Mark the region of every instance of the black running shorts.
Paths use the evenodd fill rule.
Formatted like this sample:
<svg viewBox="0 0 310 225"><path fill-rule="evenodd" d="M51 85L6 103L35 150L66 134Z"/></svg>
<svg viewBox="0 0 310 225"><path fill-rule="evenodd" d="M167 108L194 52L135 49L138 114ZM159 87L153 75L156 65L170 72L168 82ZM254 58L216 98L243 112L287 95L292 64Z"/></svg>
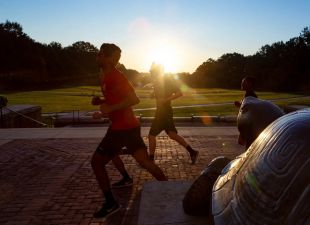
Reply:
<svg viewBox="0 0 310 225"><path fill-rule="evenodd" d="M168 107L168 109L164 111L165 110L158 111L155 113L155 117L152 123L149 133L149 135L156 136L162 131L165 130L166 133L168 134L169 131L173 131L173 132L177 133L177 131L175 127L173 119L173 115L172 108L170 110Z"/></svg>
<svg viewBox="0 0 310 225"><path fill-rule="evenodd" d="M113 157L119 154L122 148L126 146L128 153L133 154L136 150L140 149L144 149L146 150L147 148L141 136L140 127L140 126L135 128L124 130L114 130L110 128L108 130L105 136L97 148L96 151L101 154L109 157Z"/></svg>

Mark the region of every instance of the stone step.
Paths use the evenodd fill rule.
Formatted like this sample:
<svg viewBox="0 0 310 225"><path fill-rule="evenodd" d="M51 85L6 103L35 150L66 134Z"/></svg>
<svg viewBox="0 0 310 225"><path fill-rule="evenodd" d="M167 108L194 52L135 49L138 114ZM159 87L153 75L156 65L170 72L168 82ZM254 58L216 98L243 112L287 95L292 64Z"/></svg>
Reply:
<svg viewBox="0 0 310 225"><path fill-rule="evenodd" d="M140 204L139 213L138 225L189 225L203 225L201 224L207 225L207 217L198 217L190 216L184 213L182 203L185 194L193 183L189 181L149 181L144 184L142 192Z"/></svg>

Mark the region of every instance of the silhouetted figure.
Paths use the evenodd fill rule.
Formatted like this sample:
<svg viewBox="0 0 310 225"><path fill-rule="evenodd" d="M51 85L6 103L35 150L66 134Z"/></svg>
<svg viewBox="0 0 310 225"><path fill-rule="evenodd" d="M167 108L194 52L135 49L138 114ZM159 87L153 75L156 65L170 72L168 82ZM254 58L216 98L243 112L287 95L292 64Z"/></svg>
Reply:
<svg viewBox="0 0 310 225"><path fill-rule="evenodd" d="M173 110L171 106L171 101L178 98L182 96L181 90L175 85L175 81L164 76L163 66L159 65L153 63L150 70L151 78L153 85L154 90L153 95L156 100L156 108L155 117L152 123L149 133L148 137L149 141L149 156L153 161L156 147L156 137L160 132L164 130L171 139L176 141L184 147L189 153L193 165L196 162L199 152L192 149L192 148L185 140L182 136L178 135L177 130L174 124L173 117Z"/></svg>
<svg viewBox="0 0 310 225"><path fill-rule="evenodd" d="M243 78L241 84L241 90L243 90L245 91L244 98L250 96L257 98L258 97L254 91L255 85L255 78L250 76L247 76ZM236 107L240 107L242 103L242 101L235 101L234 103Z"/></svg>
<svg viewBox="0 0 310 225"><path fill-rule="evenodd" d="M112 184L112 187L117 188L133 186L133 180L128 173L123 162L119 156L115 156L112 160L113 163L116 168L120 173L122 175L122 179L119 181ZM98 96L94 96L92 99L92 105L101 105L105 101ZM99 111L97 111L93 113L93 118L95 119L99 119L106 115Z"/></svg>
<svg viewBox="0 0 310 225"><path fill-rule="evenodd" d="M100 187L102 190L105 200L100 210L94 214L94 217L106 217L114 213L119 210L120 206L113 196L111 189L108 175L106 169L106 164L111 160L119 155L121 148L125 146L139 164L146 169L158 180L168 180L160 168L148 157L147 148L140 134L140 124L133 112L132 106L140 102L133 88L123 74L115 68L121 56L121 49L114 44L103 43L97 57L97 62L101 70L101 88L104 96L104 100L99 99L101 113L107 114L111 121L111 125L92 157L91 164Z"/></svg>
<svg viewBox="0 0 310 225"><path fill-rule="evenodd" d="M238 115L237 120L237 125L240 135L239 133L238 144L245 145L247 149L252 143L267 126L275 120L285 114L284 113L283 110L279 107L271 102L264 100L262 100L252 96L248 96L243 99Z"/></svg>

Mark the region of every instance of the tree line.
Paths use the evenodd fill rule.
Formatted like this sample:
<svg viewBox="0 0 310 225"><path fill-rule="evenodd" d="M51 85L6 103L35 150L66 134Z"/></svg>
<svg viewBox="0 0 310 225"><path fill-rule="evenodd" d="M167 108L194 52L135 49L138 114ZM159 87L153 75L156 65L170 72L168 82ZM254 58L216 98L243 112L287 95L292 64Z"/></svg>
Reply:
<svg viewBox="0 0 310 225"><path fill-rule="evenodd" d="M76 42L69 46L63 48L60 43L54 42L47 44L38 43L23 32L22 26L15 22L6 21L0 24L0 89L22 90L27 89L41 89L52 88L61 86L76 85L91 85L98 84L98 67L95 60L97 54L99 50L89 42L81 41ZM131 78L139 73L134 70L127 70L124 65L120 65L120 69Z"/></svg>
<svg viewBox="0 0 310 225"><path fill-rule="evenodd" d="M7 21L4 23L0 23L0 90L8 89L19 90L23 89L52 88L61 86L88 85L98 85L98 68L95 61L95 57L99 50L89 42L81 41L76 42L69 46L63 47L60 43L52 42L48 44L44 44L37 42L24 33L22 27L19 23ZM261 47L254 55L245 56L238 53L228 53L223 55L216 60L210 58L197 67L194 73L180 73L176 75L190 87L240 88L240 82L243 77L249 75L255 77L257 81L257 88L262 90L279 91L306 91L310 90L310 31L308 26L302 30L300 35L291 39L285 43L281 41ZM135 85L143 85L149 81L149 74L141 73L133 69L128 69L122 64L118 67L128 78Z"/></svg>
<svg viewBox="0 0 310 225"><path fill-rule="evenodd" d="M189 76L186 74L182 74L182 78L190 85L196 87L210 87L233 88L240 88L240 82L244 76L252 76L256 78L256 82L257 88L261 90L280 91L290 91L288 92L304 91L309 92L310 88L310 31L308 26L302 30L301 34L297 37L292 38L286 42L281 41L268 45L263 46L253 55L245 56L238 53L231 53L225 54L216 60L210 58L199 66L194 73Z"/></svg>

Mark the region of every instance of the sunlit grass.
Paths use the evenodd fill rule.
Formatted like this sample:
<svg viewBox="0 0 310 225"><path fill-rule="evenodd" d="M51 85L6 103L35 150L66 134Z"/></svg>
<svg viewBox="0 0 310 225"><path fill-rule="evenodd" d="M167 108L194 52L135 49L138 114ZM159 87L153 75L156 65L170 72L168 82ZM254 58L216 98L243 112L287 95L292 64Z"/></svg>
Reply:
<svg viewBox="0 0 310 225"><path fill-rule="evenodd" d="M88 111L96 110L99 108L90 104L92 94L93 95L100 95L100 88L96 86L80 86L78 87L54 89L45 91L12 92L0 93L8 98L8 106L16 104L38 105L42 107L42 113L71 111L73 110ZM183 97L180 98L173 101L173 106L188 106L209 104L216 103L222 103L225 105L207 106L209 107L202 106L178 109L180 108L174 109L174 115L177 116L206 115L235 115L237 110L232 103L236 100L241 100L244 93L239 90L215 89L189 89L183 90ZM140 104L136 105L134 108L139 110L149 108L155 108L155 99L150 98L151 89L139 88L135 90L140 98ZM262 92L257 92L260 99L270 99L287 98L300 97L301 95L286 93ZM310 98L300 98L302 99L276 100L275 103L281 106L289 104L295 104L310 105ZM141 111L137 111L137 115L141 113L144 116L153 116L155 110L143 110Z"/></svg>

